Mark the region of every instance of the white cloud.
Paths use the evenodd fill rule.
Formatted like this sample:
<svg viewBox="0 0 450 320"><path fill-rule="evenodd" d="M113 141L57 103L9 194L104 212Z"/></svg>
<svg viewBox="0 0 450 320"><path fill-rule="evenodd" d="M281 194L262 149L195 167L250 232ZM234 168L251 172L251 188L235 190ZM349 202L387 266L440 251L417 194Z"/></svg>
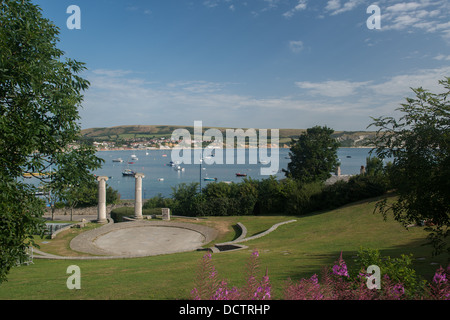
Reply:
<svg viewBox="0 0 450 320"><path fill-rule="evenodd" d="M387 5L386 9L382 9L382 30L407 30L408 32L421 31L429 33L441 33L442 37L450 39L450 23L448 20L448 14L450 7L448 0L438 0L434 1L422 0L421 1L397 3L392 5Z"/></svg>
<svg viewBox="0 0 450 320"><path fill-rule="evenodd" d="M257 97L234 93L232 89L235 83L219 83L207 81L174 81L166 84L162 83L152 83L139 78L134 73L118 70L95 70L90 72L86 78L92 83L90 89L86 92L83 107L80 112L83 128L129 124L170 124L189 125L196 120L203 120L205 124L214 126L255 127L277 128L282 127L307 127L324 123L338 125L340 120L343 125L348 119L340 115L359 107L353 103L330 103L326 101L321 101L312 96L303 99L293 96ZM325 117L331 114L336 116L331 122ZM367 117L361 112L362 117Z"/></svg>
<svg viewBox="0 0 450 320"><path fill-rule="evenodd" d="M330 15L335 15L349 11L353 10L355 8L360 5L363 1L361 0L349 0L347 1L342 5L340 0L329 0L326 5L325 10L330 12Z"/></svg>
<svg viewBox="0 0 450 320"><path fill-rule="evenodd" d="M206 6L212 8L218 6L218 2L220 1L216 0L206 0L202 3Z"/></svg>
<svg viewBox="0 0 450 320"><path fill-rule="evenodd" d="M422 5L416 2L410 2L408 3L398 3L394 5L390 6L386 8L386 11L397 12L402 12L407 11L414 10L421 7Z"/></svg>
<svg viewBox="0 0 450 320"><path fill-rule="evenodd" d="M290 18L297 12L305 10L307 7L307 0L298 0L298 2L296 6L290 10L284 13L283 16L287 18Z"/></svg>
<svg viewBox="0 0 450 320"><path fill-rule="evenodd" d="M305 89L315 95L318 95L330 97L344 97L352 95L356 93L357 89L362 87L368 84L368 82L353 82L342 80L338 81L328 81L316 83L310 82L296 82L295 84L300 88Z"/></svg>
<svg viewBox="0 0 450 320"><path fill-rule="evenodd" d="M305 128L318 124L326 124L338 130L364 130L370 122L370 117L390 114L403 102L405 97L414 97L410 88L422 87L433 92L442 92L442 87L437 83L450 74L450 66L433 69L424 69L409 73L395 75L380 81L365 81L331 80L320 82L296 82L295 86L305 91L289 96L258 97L234 93L233 89L236 83L225 83L200 80L190 81L175 81L168 83L150 82L137 76L138 73L125 70L91 70L86 77L91 83L90 89L86 92L84 106L80 112L83 128L129 124L170 124L189 125L196 120L203 120L205 124L216 126L286 128L292 127ZM438 54L435 59L443 61L450 57Z"/></svg>
<svg viewBox="0 0 450 320"><path fill-rule="evenodd" d="M341 7L340 0L330 0L329 2L328 0L327 7L326 5L325 10L329 11L333 11L337 10Z"/></svg>
<svg viewBox="0 0 450 320"><path fill-rule="evenodd" d="M450 74L450 66L440 67L442 68L430 69L426 69L418 70L413 73L395 75L381 82L375 83L373 81L359 82L355 82L343 80L330 80L322 82L295 82L296 86L309 92L314 95L337 98L349 97L357 94L360 96L372 97L374 101L379 98L384 97L391 97L402 98L406 96L410 96L412 92L410 88L417 88L422 87L433 92L441 90L438 81L443 79ZM450 56L445 56L441 55L434 59L443 60L450 60Z"/></svg>
<svg viewBox="0 0 450 320"><path fill-rule="evenodd" d="M178 81L167 84L167 87L180 89L187 92L196 93L209 93L218 92L228 85L228 84L224 83L220 83L204 81Z"/></svg>
<svg viewBox="0 0 450 320"><path fill-rule="evenodd" d="M133 73L132 71L128 70L118 70L100 69L96 69L91 71L96 75L112 77L119 77L127 75Z"/></svg>
<svg viewBox="0 0 450 320"><path fill-rule="evenodd" d="M446 67L444 67L433 69L423 69L411 74L406 74L394 76L384 82L370 86L370 89L374 91L379 96L393 96L400 97L411 96L412 94L411 88L417 88L421 87L432 92L439 92L443 89L437 82L450 74L450 66Z"/></svg>
<svg viewBox="0 0 450 320"><path fill-rule="evenodd" d="M450 61L450 55L446 55L440 54L435 57L433 58L436 60L443 61L441 60Z"/></svg>
<svg viewBox="0 0 450 320"><path fill-rule="evenodd" d="M292 52L297 53L301 52L304 48L304 45L302 41L290 41L289 44L289 46L292 51Z"/></svg>

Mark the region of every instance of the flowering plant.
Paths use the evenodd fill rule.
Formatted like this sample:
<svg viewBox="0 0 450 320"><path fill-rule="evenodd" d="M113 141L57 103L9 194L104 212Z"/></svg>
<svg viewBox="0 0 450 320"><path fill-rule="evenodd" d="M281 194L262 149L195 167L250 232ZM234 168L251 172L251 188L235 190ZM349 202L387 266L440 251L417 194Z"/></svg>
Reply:
<svg viewBox="0 0 450 320"><path fill-rule="evenodd" d="M428 294L430 299L441 300L450 300L450 285L448 280L450 276L450 264L445 271L442 266L437 270L431 282L428 287Z"/></svg>
<svg viewBox="0 0 450 320"><path fill-rule="evenodd" d="M285 284L283 294L284 300L394 300L417 299L450 300L450 286L448 280L450 276L450 265L445 271L441 266L436 272L431 283L427 284L427 289L419 295L415 293L407 295L406 289L403 283L390 277L388 274L384 274L381 280L381 288L369 288L367 282L370 275L363 270L353 277L350 274L341 252L340 256L332 267L323 267L320 280L316 273L308 279L302 279L295 282L288 278ZM246 275L247 279L246 284L243 288L230 287L226 280L218 280L218 274L212 262L212 257L210 253L204 255L201 261L195 287L191 292L192 299L201 300L267 300L272 299L272 288L267 271L260 281L256 279L259 267L258 261L259 255L258 251L253 251L248 262Z"/></svg>
<svg viewBox="0 0 450 320"><path fill-rule="evenodd" d="M205 254L202 259L196 281L196 286L191 292L192 298L196 300L271 300L271 286L267 271L259 282L256 275L259 269L258 259L259 255L258 251L253 251L247 265L247 278L246 285L240 289L236 287L229 287L227 281L218 279L218 274L213 266L211 253Z"/></svg>

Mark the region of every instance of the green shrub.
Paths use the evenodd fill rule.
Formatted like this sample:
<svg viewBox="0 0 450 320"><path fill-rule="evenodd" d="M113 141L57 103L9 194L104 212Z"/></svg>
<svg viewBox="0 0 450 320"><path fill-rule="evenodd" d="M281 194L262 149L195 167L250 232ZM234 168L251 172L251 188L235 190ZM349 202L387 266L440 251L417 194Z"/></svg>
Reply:
<svg viewBox="0 0 450 320"><path fill-rule="evenodd" d="M286 200L285 205L285 213L291 215L300 215L312 212L313 211L320 210L321 206L319 196L322 192L323 188L322 183L318 182L315 182L303 184L299 182L295 181L289 181L291 182L286 182L285 187Z"/></svg>
<svg viewBox="0 0 450 320"><path fill-rule="evenodd" d="M402 254L399 258L392 258L389 256L382 257L379 251L375 249L368 249L361 248L358 253L356 261L358 270L356 272L367 269L371 265L379 266L382 277L386 275L395 282L399 282L403 284L407 295L411 297L421 293L424 289L424 282L420 280L414 269L412 267L412 255L406 255Z"/></svg>
<svg viewBox="0 0 450 320"><path fill-rule="evenodd" d="M357 175L350 178L348 182L343 181L339 181L331 185L325 186L320 194L316 194L313 200L321 207L315 209L333 209L349 203L373 197L376 197L385 194L388 189L388 183L385 175L378 175L374 176L370 175Z"/></svg>
<svg viewBox="0 0 450 320"><path fill-rule="evenodd" d="M172 209L173 214L185 216L216 216L273 214L302 215L316 211L332 209L353 202L382 195L388 190L388 180L385 174L377 170L370 170L378 174L370 174L353 176L348 181L339 181L331 185L325 186L322 182L303 183L290 177L280 181L273 177L261 180L244 179L242 182L229 184L221 182L208 184L199 192L198 183L187 184L183 183L173 188L172 199L167 199L159 195L151 199L145 204L145 208L167 207Z"/></svg>
<svg viewBox="0 0 450 320"><path fill-rule="evenodd" d="M283 212L285 211L285 209L287 190L285 183L276 180L272 175L270 178L261 180L258 184L258 197L257 206L255 212L257 214L271 214ZM284 179L290 181L292 179Z"/></svg>
<svg viewBox="0 0 450 320"><path fill-rule="evenodd" d="M161 195L163 194L158 194L158 195L150 199L146 200L146 201L143 206L143 209L162 208L171 208L173 205L174 200L170 198L166 198Z"/></svg>

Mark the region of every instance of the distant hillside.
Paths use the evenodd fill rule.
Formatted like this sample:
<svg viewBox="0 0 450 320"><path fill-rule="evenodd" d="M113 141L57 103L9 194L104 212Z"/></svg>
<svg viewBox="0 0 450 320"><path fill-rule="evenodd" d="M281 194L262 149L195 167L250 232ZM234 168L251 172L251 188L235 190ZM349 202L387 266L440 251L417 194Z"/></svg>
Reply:
<svg viewBox="0 0 450 320"><path fill-rule="evenodd" d="M118 141L116 140L130 141L136 139L148 138L148 139L164 137L169 138L175 129L187 129L192 135L194 132L194 126L153 125L128 125L126 126L118 126L106 128L94 128L86 129L81 131L83 137L95 141ZM360 147L365 145L370 137L374 136L375 132L373 131L336 131L333 136L341 143L342 147ZM279 129L280 139L280 144L289 144L292 138L297 138L307 130L305 129ZM220 130L225 138L225 129L233 129L235 128L215 127L203 127L203 130L214 128Z"/></svg>

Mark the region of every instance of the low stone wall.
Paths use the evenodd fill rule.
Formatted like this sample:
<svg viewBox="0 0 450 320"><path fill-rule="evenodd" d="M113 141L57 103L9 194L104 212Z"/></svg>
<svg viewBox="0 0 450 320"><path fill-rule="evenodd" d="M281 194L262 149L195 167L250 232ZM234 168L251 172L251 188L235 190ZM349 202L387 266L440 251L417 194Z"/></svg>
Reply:
<svg viewBox="0 0 450 320"><path fill-rule="evenodd" d="M74 216L85 215L97 215L98 213L98 209L97 205L92 207L80 208L74 208L72 213ZM124 203L113 205L108 205L106 208L107 213L111 212L111 210L123 207L134 207L134 203L129 202L131 203ZM54 211L54 215L57 216L61 215L66 215L70 216L71 214L71 209L69 208L62 208L60 209L55 209ZM51 215L51 208L46 207L46 210L45 215Z"/></svg>

